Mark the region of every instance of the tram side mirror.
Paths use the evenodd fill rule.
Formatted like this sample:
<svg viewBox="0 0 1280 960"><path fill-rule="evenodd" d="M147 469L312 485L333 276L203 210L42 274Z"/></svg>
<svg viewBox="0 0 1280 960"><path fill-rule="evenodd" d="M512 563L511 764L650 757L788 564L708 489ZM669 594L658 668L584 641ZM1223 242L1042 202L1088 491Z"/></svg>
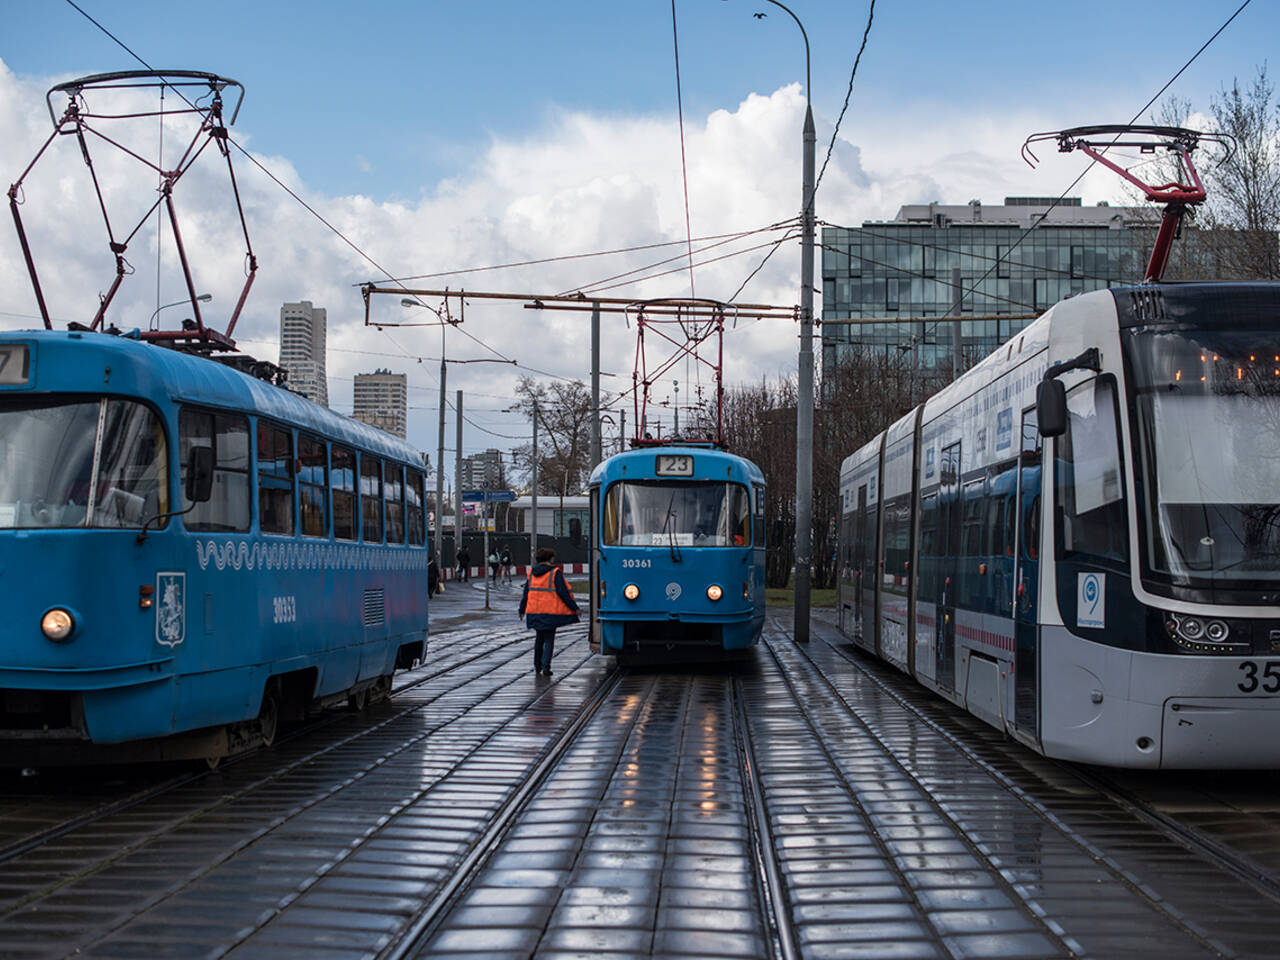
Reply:
<svg viewBox="0 0 1280 960"><path fill-rule="evenodd" d="M211 499L214 471L214 450L209 447L194 447L190 449L187 469L185 495L187 500L193 503L207 502Z"/></svg>
<svg viewBox="0 0 1280 960"><path fill-rule="evenodd" d="M569 535L571 544L576 547L580 545L582 538L582 527L581 520L575 517L569 519Z"/></svg>
<svg viewBox="0 0 1280 960"><path fill-rule="evenodd" d="M1065 388L1061 381L1052 378L1043 380L1037 388L1037 420L1039 433L1045 437L1057 437L1065 433L1067 428L1067 409Z"/></svg>

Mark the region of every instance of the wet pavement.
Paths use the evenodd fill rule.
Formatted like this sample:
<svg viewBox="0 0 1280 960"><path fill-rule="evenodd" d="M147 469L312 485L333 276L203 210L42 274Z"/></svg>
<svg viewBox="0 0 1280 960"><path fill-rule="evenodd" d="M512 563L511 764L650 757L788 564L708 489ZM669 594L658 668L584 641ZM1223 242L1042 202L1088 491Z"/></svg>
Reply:
<svg viewBox="0 0 1280 960"><path fill-rule="evenodd" d="M1271 957L1280 941L1280 910L1268 883L1280 849L1272 778L1233 777L1211 784L1186 775L1130 778L1125 786L1223 845L1226 857L1205 856L1157 819L1097 788L1070 767L1043 760L848 648L821 619L808 646L792 643L786 617L770 617L764 644L742 665L615 671L611 660L590 655L582 626L561 630L550 679L532 673L532 637L514 616L519 586L498 585L485 612L482 583L454 584L433 604L430 650L422 667L397 676L394 698L358 713L343 709L265 750L208 774L153 768L0 777L0 957L388 957L583 958L783 956L789 942L806 958Z"/></svg>

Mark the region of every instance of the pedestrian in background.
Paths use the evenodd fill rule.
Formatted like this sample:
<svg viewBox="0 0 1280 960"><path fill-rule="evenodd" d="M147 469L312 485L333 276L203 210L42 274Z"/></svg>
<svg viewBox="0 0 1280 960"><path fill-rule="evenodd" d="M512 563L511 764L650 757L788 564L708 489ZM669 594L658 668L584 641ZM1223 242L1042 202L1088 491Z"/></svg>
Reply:
<svg viewBox="0 0 1280 960"><path fill-rule="evenodd" d="M503 573L507 583L512 583L512 559L509 547L503 547L500 558Z"/></svg>
<svg viewBox="0 0 1280 960"><path fill-rule="evenodd" d="M500 559L496 548L490 551L487 559L492 583L497 584Z"/></svg>
<svg viewBox="0 0 1280 960"><path fill-rule="evenodd" d="M528 575L519 608L519 615L525 618L526 626L535 631L535 674L551 676L550 666L553 654L555 631L561 626L579 622L578 607L573 595L556 560L555 550L544 547L537 552L535 564Z"/></svg>
<svg viewBox="0 0 1280 960"><path fill-rule="evenodd" d="M465 545L457 552L456 557L459 570L459 579L465 581L469 581L470 555Z"/></svg>
<svg viewBox="0 0 1280 960"><path fill-rule="evenodd" d="M429 597L434 597L437 593L439 586L440 579L439 568L434 557L429 561L428 570L428 591Z"/></svg>

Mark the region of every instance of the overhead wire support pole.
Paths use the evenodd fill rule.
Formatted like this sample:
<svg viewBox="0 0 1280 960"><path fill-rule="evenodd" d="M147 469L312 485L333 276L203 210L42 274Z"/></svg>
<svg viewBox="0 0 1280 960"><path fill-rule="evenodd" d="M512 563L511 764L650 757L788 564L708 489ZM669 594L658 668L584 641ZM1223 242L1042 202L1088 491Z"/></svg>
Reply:
<svg viewBox="0 0 1280 960"><path fill-rule="evenodd" d="M795 642L809 642L810 588L812 557L812 480L814 400L813 305L815 218L814 202L816 134L811 103L810 48L806 30L796 14L777 0L766 0L787 13L799 27L804 41L806 76L806 111L803 129L802 170L800 333L797 385L796 514L795 541L794 628Z"/></svg>
<svg viewBox="0 0 1280 960"><path fill-rule="evenodd" d="M591 324L591 393L592 415L590 441L590 457L592 470L602 461L601 419L600 406L600 312L598 304L593 304Z"/></svg>

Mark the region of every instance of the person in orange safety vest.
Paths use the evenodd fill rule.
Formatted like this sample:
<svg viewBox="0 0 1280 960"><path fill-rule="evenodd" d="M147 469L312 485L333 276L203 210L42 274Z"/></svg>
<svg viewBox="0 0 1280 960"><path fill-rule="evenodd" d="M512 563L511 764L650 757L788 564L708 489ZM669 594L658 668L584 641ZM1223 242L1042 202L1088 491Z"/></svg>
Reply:
<svg viewBox="0 0 1280 960"><path fill-rule="evenodd" d="M550 548L543 548L537 551L536 561L527 578L519 608L519 615L525 618L526 626L535 631L535 674L550 676L555 632L558 627L579 621L577 604L560 567L556 562L556 552Z"/></svg>

